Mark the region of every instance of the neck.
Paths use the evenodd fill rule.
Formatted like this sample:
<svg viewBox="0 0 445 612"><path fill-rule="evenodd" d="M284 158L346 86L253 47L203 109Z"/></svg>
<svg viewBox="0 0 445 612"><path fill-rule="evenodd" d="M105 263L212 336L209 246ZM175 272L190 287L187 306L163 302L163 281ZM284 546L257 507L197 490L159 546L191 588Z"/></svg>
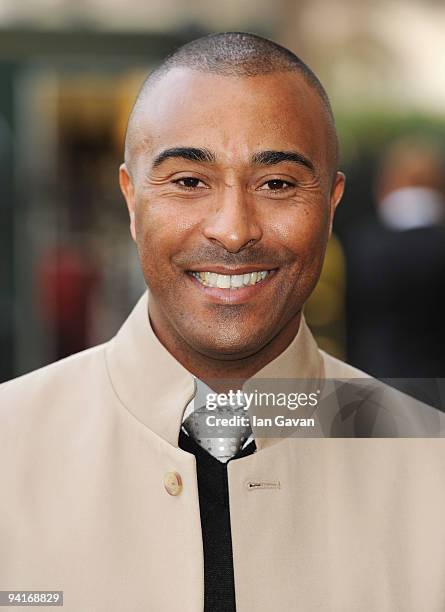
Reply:
<svg viewBox="0 0 445 612"><path fill-rule="evenodd" d="M221 388L226 386L231 379L236 380L240 384L253 376L265 366L281 354L290 344L297 334L301 319L301 311L288 321L270 341L256 352L250 355L238 358L220 359L212 358L196 351L181 338L164 327L160 325L149 307L149 315L152 328L158 339L180 364L196 377L206 383L211 382L211 386L215 387L215 381L219 379L225 380Z"/></svg>

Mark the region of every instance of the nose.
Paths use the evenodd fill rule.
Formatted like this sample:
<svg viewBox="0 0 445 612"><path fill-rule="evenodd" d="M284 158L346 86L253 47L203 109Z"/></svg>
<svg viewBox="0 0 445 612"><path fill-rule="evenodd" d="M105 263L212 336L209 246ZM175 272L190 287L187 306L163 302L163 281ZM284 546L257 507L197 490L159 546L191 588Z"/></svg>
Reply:
<svg viewBox="0 0 445 612"><path fill-rule="evenodd" d="M217 243L229 252L236 253L254 244L260 240L262 236L262 230L256 218L255 212L252 206L249 206L248 196L241 187L235 186L224 188L224 193L220 195L216 209L205 218L203 229L203 233L208 239Z"/></svg>

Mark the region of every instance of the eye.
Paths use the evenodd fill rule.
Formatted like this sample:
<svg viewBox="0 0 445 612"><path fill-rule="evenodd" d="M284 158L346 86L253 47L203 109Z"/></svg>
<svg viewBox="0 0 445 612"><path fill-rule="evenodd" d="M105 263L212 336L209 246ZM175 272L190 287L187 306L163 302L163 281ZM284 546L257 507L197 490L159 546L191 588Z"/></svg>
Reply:
<svg viewBox="0 0 445 612"><path fill-rule="evenodd" d="M279 191L283 191L294 188L295 184L285 180L281 179L270 179L260 186L259 190L268 191L272 191L276 192Z"/></svg>
<svg viewBox="0 0 445 612"><path fill-rule="evenodd" d="M201 180L195 177L183 177L173 180L172 182L177 185L187 190L205 189L209 187Z"/></svg>

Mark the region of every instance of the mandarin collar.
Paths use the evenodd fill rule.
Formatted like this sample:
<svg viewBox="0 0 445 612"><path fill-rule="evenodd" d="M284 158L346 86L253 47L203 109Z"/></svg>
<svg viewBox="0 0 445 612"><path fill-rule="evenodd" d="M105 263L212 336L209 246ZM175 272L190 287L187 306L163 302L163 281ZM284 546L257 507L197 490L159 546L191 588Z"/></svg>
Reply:
<svg viewBox="0 0 445 612"><path fill-rule="evenodd" d="M188 404L196 394L196 378L179 363L157 338L150 324L148 313L148 291L145 291L118 332L106 345L105 354L108 371L114 391L125 408L152 431L177 448L184 410ZM258 372L253 378L287 378L318 379L324 376L321 354L302 315L298 332L288 347L277 357ZM255 440L259 449L272 444L276 439L265 438Z"/></svg>

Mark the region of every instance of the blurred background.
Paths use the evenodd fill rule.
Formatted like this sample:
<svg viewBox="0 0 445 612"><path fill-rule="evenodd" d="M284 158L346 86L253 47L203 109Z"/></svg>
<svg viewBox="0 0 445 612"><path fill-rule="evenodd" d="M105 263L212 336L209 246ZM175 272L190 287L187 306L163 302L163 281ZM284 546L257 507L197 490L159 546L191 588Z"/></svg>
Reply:
<svg viewBox="0 0 445 612"><path fill-rule="evenodd" d="M445 121L445 4L439 0L274 0L228 0L216 3L201 0L29 0L0 0L0 312L0 381L9 379L112 337L145 287L129 232L126 209L118 188L117 170L122 158L123 133L132 102L145 75L165 54L187 41L212 31L247 30L270 37L298 53L319 76L331 97L342 146L342 169L348 177L345 199L339 208L322 278L306 309L307 318L323 349L379 377L443 377L445 366L443 311L445 303L444 173Z"/></svg>

